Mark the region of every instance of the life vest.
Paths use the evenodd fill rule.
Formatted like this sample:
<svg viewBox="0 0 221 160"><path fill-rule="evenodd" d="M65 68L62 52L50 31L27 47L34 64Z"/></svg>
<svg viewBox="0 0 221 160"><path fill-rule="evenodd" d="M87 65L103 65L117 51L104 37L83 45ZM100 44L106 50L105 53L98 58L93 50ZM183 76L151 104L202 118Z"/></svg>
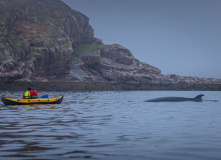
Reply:
<svg viewBox="0 0 221 160"><path fill-rule="evenodd" d="M29 99L33 97L31 96L30 91L26 91L24 94L24 98L27 99Z"/></svg>

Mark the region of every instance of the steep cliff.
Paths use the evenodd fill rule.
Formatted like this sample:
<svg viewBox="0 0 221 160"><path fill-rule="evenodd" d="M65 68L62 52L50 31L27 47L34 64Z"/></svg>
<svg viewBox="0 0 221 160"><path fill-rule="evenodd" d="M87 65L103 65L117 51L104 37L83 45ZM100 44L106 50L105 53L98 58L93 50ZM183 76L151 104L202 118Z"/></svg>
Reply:
<svg viewBox="0 0 221 160"><path fill-rule="evenodd" d="M76 11L72 10L62 2L58 0L0 0L0 56L0 76L1 80L9 81L19 79L31 80L50 79L63 76L65 77L69 74L70 68L69 66L72 56L75 56L73 52L79 44L102 44L102 42L94 37L94 32L92 28L89 24L89 19L84 15Z"/></svg>
<svg viewBox="0 0 221 160"><path fill-rule="evenodd" d="M0 0L0 82L23 81L35 81L39 82L48 81L53 81L57 80L62 81L93 82L127 82L160 84L195 83L221 83L220 80L210 79L203 79L192 77L183 77L175 75L163 75L159 69L153 66L147 64L136 59L128 49L120 45L104 45L100 39L94 38L94 29L90 26L88 17L72 9L59 0Z"/></svg>

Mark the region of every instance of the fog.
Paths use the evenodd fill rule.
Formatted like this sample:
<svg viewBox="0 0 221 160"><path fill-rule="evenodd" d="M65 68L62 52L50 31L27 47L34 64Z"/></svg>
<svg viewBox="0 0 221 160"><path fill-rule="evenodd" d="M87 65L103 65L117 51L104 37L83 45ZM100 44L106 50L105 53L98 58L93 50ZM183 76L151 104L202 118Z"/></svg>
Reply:
<svg viewBox="0 0 221 160"><path fill-rule="evenodd" d="M142 61L159 68L163 74L176 74L182 76L189 76L211 78L221 78L221 62L221 44L221 0L135 0L61 0L73 9L82 13L89 17L91 26L93 27L96 38L102 39L104 44L120 44L127 48L133 53L134 57Z"/></svg>

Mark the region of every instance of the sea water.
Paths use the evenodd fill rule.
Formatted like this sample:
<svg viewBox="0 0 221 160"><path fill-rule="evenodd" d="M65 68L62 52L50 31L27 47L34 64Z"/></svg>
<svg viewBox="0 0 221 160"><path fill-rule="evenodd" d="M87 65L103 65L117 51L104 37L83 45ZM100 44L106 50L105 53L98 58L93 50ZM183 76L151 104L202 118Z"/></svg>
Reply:
<svg viewBox="0 0 221 160"><path fill-rule="evenodd" d="M137 160L217 160L221 159L221 92L217 91L123 91L119 92L113 91L103 92L43 92L38 94L41 95L47 94L51 97L57 97L63 94L64 98L62 104L50 105L6 106L0 101L0 159L78 159ZM163 102L159 103L151 102L143 102L149 99L168 96L193 97L199 94L204 94L203 100L210 100L201 102ZM17 98L21 98L23 93L17 92L9 92L5 91L0 93L1 96Z"/></svg>

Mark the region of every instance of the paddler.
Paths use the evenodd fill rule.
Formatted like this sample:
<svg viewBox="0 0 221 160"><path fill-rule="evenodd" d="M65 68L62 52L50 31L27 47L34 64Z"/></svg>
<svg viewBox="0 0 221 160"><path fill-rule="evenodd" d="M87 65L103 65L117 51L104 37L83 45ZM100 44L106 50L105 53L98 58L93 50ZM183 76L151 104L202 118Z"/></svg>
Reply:
<svg viewBox="0 0 221 160"><path fill-rule="evenodd" d="M31 91L31 89L32 88L28 87L28 92L27 90L24 94L23 92L23 99L31 99L35 98L35 95L36 97L38 93L35 91L37 90Z"/></svg>

